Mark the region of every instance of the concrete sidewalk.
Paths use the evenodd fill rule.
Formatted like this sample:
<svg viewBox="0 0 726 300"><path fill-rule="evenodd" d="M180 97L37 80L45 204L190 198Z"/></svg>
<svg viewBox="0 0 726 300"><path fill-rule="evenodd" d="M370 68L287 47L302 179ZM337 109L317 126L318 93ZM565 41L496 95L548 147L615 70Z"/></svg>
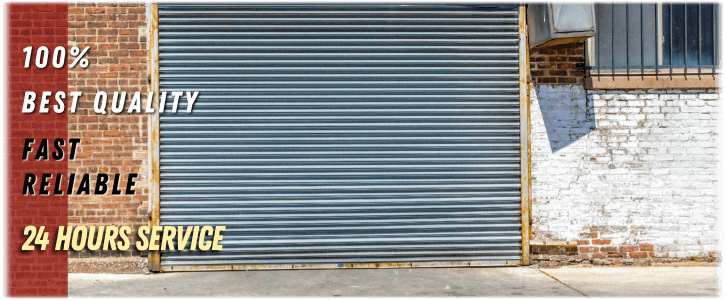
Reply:
<svg viewBox="0 0 726 300"><path fill-rule="evenodd" d="M391 296L590 296L718 296L716 267L564 267L557 269L538 269L534 267L507 267L503 268L444 268L301 270L200 272L167 273L147 275L97 274L69 274L69 297L94 296L115 296L119 297L150 296Z"/></svg>

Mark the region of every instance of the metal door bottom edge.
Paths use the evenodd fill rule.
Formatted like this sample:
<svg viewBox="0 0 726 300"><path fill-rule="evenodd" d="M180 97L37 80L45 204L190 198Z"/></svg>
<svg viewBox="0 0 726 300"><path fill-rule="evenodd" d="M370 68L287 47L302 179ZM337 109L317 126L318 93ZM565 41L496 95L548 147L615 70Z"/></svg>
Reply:
<svg viewBox="0 0 726 300"><path fill-rule="evenodd" d="M313 269L366 269L389 268L429 268L452 267L480 267L484 266L488 267L501 266L517 266L522 265L522 260L486 260L484 261L450 261L428 262L392 262L370 263L345 263L337 264L333 263L325 264L275 264L253 265L195 265L173 266L161 266L161 272L192 271L220 271L243 270L270 270Z"/></svg>

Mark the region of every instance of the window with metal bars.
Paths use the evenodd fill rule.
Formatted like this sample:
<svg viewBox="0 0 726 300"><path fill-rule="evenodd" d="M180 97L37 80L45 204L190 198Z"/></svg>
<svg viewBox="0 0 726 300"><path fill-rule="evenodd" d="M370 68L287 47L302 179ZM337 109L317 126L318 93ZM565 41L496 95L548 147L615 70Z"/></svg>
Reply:
<svg viewBox="0 0 726 300"><path fill-rule="evenodd" d="M596 37L589 39L587 43L587 68L589 76L666 75L717 75L719 67L719 4L706 4L702 3L684 4L663 3L665 4L595 4L598 31Z"/></svg>

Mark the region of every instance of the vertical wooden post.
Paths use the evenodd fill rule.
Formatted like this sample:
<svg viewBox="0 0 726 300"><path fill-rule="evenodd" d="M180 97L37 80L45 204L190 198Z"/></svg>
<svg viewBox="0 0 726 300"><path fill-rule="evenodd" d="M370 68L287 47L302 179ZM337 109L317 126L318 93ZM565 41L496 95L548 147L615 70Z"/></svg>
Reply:
<svg viewBox="0 0 726 300"><path fill-rule="evenodd" d="M519 64L520 124L521 178L521 215L522 237L522 265L530 265L530 253L529 244L531 231L530 224L531 194L531 161L530 138L530 111L529 82L530 72L526 19L526 5L519 5Z"/></svg>
<svg viewBox="0 0 726 300"><path fill-rule="evenodd" d="M153 106L156 112L149 115L148 139L149 143L149 192L148 215L149 227L159 226L160 189L159 184L159 96L159 83L158 19L158 4L154 3L148 3L146 16L147 20L147 32L148 36L147 43L148 47L147 52L148 88L148 92L153 94ZM157 249L156 251L148 251L148 261L149 269L154 272L160 272L160 253Z"/></svg>

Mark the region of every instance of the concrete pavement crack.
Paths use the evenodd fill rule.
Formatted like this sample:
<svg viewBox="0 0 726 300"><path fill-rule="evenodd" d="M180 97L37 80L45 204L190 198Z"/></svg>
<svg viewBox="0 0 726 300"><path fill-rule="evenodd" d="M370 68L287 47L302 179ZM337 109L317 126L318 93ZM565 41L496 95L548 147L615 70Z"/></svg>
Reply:
<svg viewBox="0 0 726 300"><path fill-rule="evenodd" d="M537 269L537 270L551 278L569 288L584 296L589 298L589 296L585 294L571 286L561 281L555 277L545 272L540 269Z"/></svg>

